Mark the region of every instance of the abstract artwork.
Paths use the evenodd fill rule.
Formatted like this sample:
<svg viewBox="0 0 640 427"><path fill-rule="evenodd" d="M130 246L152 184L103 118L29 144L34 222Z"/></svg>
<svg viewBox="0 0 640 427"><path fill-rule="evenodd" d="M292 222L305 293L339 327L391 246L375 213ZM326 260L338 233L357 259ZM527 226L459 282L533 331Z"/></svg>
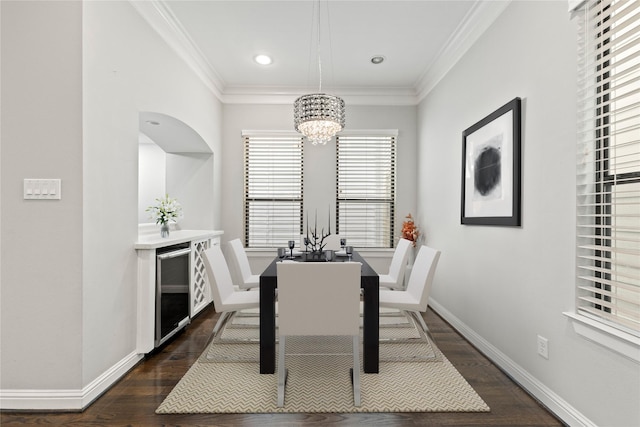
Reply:
<svg viewBox="0 0 640 427"><path fill-rule="evenodd" d="M461 224L521 226L520 206L521 202L520 190L521 182L520 172L521 126L521 98L515 98L463 132L461 211Z"/></svg>

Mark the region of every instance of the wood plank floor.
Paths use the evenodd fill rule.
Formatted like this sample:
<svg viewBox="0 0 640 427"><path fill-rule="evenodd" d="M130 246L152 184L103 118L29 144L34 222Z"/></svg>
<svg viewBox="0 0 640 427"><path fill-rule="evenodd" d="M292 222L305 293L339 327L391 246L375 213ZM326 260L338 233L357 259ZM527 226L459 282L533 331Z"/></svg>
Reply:
<svg viewBox="0 0 640 427"><path fill-rule="evenodd" d="M4 427L37 424L56 426L259 426L343 425L348 426L534 426L563 426L561 422L513 382L430 309L425 316L436 344L451 362L491 408L491 413L381 413L359 414L230 414L156 415L155 410L201 353L204 349L218 316L210 306L197 316L187 330L154 354L150 355L82 413L45 413L4 411L0 416L0 425Z"/></svg>

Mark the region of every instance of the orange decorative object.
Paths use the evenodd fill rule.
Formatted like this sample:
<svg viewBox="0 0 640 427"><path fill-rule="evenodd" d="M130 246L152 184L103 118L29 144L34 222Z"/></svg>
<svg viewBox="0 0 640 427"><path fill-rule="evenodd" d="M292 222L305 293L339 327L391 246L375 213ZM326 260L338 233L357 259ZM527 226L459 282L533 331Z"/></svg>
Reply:
<svg viewBox="0 0 640 427"><path fill-rule="evenodd" d="M412 242L413 247L417 246L416 245L416 241L420 235L420 233L418 229L414 222L411 214L409 213L405 218L407 219L403 222L402 231L402 238L406 239Z"/></svg>

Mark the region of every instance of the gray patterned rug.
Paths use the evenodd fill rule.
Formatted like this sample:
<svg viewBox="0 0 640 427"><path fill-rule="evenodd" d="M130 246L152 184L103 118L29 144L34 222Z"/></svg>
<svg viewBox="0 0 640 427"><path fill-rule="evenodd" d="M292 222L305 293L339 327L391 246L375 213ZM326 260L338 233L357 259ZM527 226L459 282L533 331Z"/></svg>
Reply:
<svg viewBox="0 0 640 427"><path fill-rule="evenodd" d="M276 404L277 375L260 375L258 364L258 340L257 317L255 313L239 315L232 318L161 404L155 413L298 413L403 412L486 412L490 410L486 404L428 338L409 318L391 312L380 316L380 373L361 375L362 406L354 407L349 370L351 366L350 339L309 337L289 338L287 345L287 366L289 371L285 395L285 406L279 409Z"/></svg>

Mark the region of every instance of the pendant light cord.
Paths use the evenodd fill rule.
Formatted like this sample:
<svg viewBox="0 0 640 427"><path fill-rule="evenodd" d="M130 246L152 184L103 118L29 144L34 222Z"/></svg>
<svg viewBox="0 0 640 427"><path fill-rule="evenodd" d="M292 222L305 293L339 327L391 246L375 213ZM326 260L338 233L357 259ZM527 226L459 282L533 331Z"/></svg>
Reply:
<svg viewBox="0 0 640 427"><path fill-rule="evenodd" d="M318 0L318 24L317 28L318 40L318 45L317 49L318 55L319 77L319 88L318 92L322 94L322 75L321 52L321 33L320 28L321 22L320 11L321 9L320 4L320 0Z"/></svg>

